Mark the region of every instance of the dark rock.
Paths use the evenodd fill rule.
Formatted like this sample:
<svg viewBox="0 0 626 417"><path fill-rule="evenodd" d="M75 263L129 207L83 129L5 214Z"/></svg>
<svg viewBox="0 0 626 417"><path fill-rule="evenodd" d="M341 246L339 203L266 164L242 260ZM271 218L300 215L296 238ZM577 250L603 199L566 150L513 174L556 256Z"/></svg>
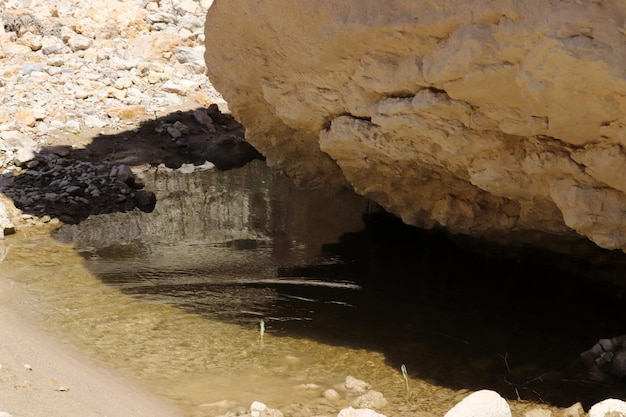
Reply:
<svg viewBox="0 0 626 417"><path fill-rule="evenodd" d="M117 171L116 177L116 181L129 185L131 185L134 183L135 179L134 173L132 171L127 165L119 165Z"/></svg>
<svg viewBox="0 0 626 417"><path fill-rule="evenodd" d="M156 205L156 197L154 193L150 191L140 190L135 193L135 198L134 198L137 208L144 212L149 213L153 211Z"/></svg>
<svg viewBox="0 0 626 417"><path fill-rule="evenodd" d="M207 160L215 164L216 168L223 171L235 168L241 167L255 159L263 159L263 156L250 144L244 138L233 136L227 137L220 137L210 144L201 154Z"/></svg>
<svg viewBox="0 0 626 417"><path fill-rule="evenodd" d="M625 336L620 336L610 339L602 339L588 350L580 354L581 358L585 364L589 369L589 373L592 378L604 382L612 382L617 378L622 378L626 377L626 349L624 346Z"/></svg>

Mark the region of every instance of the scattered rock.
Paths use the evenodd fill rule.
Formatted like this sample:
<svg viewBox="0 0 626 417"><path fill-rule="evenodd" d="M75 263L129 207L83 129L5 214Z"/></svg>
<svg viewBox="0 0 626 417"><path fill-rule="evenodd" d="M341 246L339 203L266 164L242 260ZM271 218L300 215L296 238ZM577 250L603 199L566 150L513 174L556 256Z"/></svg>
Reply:
<svg viewBox="0 0 626 417"><path fill-rule="evenodd" d="M133 172L132 172L131 168L125 165L119 165L111 170L110 176L114 176L116 181L129 185L133 185L135 181L135 177ZM114 171L116 175L112 175Z"/></svg>
<svg viewBox="0 0 626 417"><path fill-rule="evenodd" d="M206 127L213 127L213 121L211 118L204 109L199 109L195 111L194 112L194 117L197 122L205 126Z"/></svg>
<svg viewBox="0 0 626 417"><path fill-rule="evenodd" d="M116 117L122 120L131 120L146 115L147 113L145 106L141 105L126 105L128 106L114 107L108 108L105 113L110 117Z"/></svg>
<svg viewBox="0 0 626 417"><path fill-rule="evenodd" d="M154 193L150 191L144 190L138 190L135 194L135 198L136 206L142 211L147 212L151 212L154 210L156 203L156 197Z"/></svg>
<svg viewBox="0 0 626 417"><path fill-rule="evenodd" d="M590 408L588 416L591 417L626 417L626 402L618 399L607 399L594 405Z"/></svg>
<svg viewBox="0 0 626 417"><path fill-rule="evenodd" d="M256 401L251 404L250 409L250 413L251 417L283 417L283 414L279 410L270 408L263 403Z"/></svg>
<svg viewBox="0 0 626 417"><path fill-rule="evenodd" d="M9 211L4 203L3 199L0 199L0 239L3 239L7 235L15 233L15 227L10 218Z"/></svg>
<svg viewBox="0 0 626 417"><path fill-rule="evenodd" d="M25 109L18 111L16 115L16 122L28 127L34 127L36 123L36 119L35 116L32 111Z"/></svg>
<svg viewBox="0 0 626 417"><path fill-rule="evenodd" d="M200 88L213 103L224 103L223 99L212 87L205 73L203 24L210 2L193 0L194 7L182 8L173 2L150 2L155 11L151 13L145 12L146 2L141 0L128 0L121 9L117 6L98 9L98 16L92 16L91 2L69 1L67 10L50 13L48 8L38 8L25 1L15 1L3 5L4 18L10 18L10 24L3 22L13 35L2 37L2 55L12 57L3 70L1 83L3 88L2 115L10 120L18 120L20 129L38 128L30 114L25 114L24 99L27 93L29 102L44 103L46 108L65 110L72 108L71 125L54 123L51 114L35 115L34 119L44 122L47 129L44 135L54 134L54 130L78 132L77 126L114 127L118 120L131 120L138 117L161 112L173 101L171 94L184 96ZM70 107L64 101L70 94L76 99L88 101L88 105ZM104 27L100 22L112 22ZM85 123L88 116L91 123Z"/></svg>
<svg viewBox="0 0 626 417"><path fill-rule="evenodd" d="M79 51L86 50L93 45L93 40L90 38L79 34L73 37L68 41L68 45L72 51Z"/></svg>
<svg viewBox="0 0 626 417"><path fill-rule="evenodd" d="M365 393L371 389L370 384L358 379L351 376L347 376L345 380L344 387L349 391L356 393Z"/></svg>
<svg viewBox="0 0 626 417"><path fill-rule="evenodd" d="M370 390L370 391L356 398L353 402L353 406L359 408L381 409L387 406L388 402L385 398L381 392Z"/></svg>
<svg viewBox="0 0 626 417"><path fill-rule="evenodd" d="M385 415L377 413L376 411L369 409L355 409L352 407L342 409L338 414L337 417L386 417Z"/></svg>
<svg viewBox="0 0 626 417"><path fill-rule="evenodd" d="M626 376L626 336L620 336L610 339L602 339L587 351L581 353L581 357L590 370L590 375L597 380L608 382L616 378L621 378Z"/></svg>
<svg viewBox="0 0 626 417"><path fill-rule="evenodd" d="M221 136L210 143L202 153L206 159L214 163L217 168L221 170L226 170L240 167L253 160L263 158L263 156L243 138L238 136Z"/></svg>
<svg viewBox="0 0 626 417"><path fill-rule="evenodd" d="M330 401L335 401L341 399L341 395L335 390L333 389L328 389L323 392L322 397Z"/></svg>
<svg viewBox="0 0 626 417"><path fill-rule="evenodd" d="M581 417L585 415L585 413L581 403L579 402L578 402L564 410L563 415L563 417Z"/></svg>
<svg viewBox="0 0 626 417"><path fill-rule="evenodd" d="M482 390L470 394L445 414L445 417L510 417L512 416L510 409L506 401L496 392L488 390Z"/></svg>

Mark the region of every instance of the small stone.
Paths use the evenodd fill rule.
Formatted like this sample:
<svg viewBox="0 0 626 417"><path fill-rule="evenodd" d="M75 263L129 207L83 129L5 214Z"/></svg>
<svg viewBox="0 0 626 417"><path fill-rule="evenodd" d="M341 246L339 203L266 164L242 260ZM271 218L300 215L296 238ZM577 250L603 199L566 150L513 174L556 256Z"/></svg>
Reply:
<svg viewBox="0 0 626 417"><path fill-rule="evenodd" d="M44 198L46 200L52 202L56 202L60 200L61 198L61 196L59 194L50 192L51 193L45 193Z"/></svg>
<svg viewBox="0 0 626 417"><path fill-rule="evenodd" d="M62 67L66 62L66 60L59 56L55 56L48 58L48 60L46 62L48 66L58 67Z"/></svg>
<svg viewBox="0 0 626 417"><path fill-rule="evenodd" d="M267 406L263 403L256 401L255 401L251 404L250 409L250 413L251 417L260 417L264 415L264 413L267 408Z"/></svg>
<svg viewBox="0 0 626 417"><path fill-rule="evenodd" d="M563 415L563 417L583 417L585 414L582 404L579 401L571 406L564 410Z"/></svg>
<svg viewBox="0 0 626 417"><path fill-rule="evenodd" d="M63 54L70 52L69 48L63 44L59 43L51 43L46 45L45 38L44 41L44 45L41 50L41 51L44 55Z"/></svg>
<svg viewBox="0 0 626 417"><path fill-rule="evenodd" d="M37 121L40 121L45 119L45 118L48 114L47 110L45 108L41 106L33 106L32 111L33 115Z"/></svg>
<svg viewBox="0 0 626 417"><path fill-rule="evenodd" d="M283 414L279 410L270 408L263 403L254 400L250 407L250 417L283 417Z"/></svg>
<svg viewBox="0 0 626 417"><path fill-rule="evenodd" d="M70 120L65 123L63 128L61 129L67 132L77 134L81 132L81 126L79 121L75 120Z"/></svg>
<svg viewBox="0 0 626 417"><path fill-rule="evenodd" d="M182 86L179 85L171 81L167 81L162 87L164 91L180 95L184 95L185 91Z"/></svg>
<svg viewBox="0 0 626 417"><path fill-rule="evenodd" d="M116 181L126 184L131 185L135 182L135 178L134 174L129 166L123 164L118 166L117 165L116 176L115 174Z"/></svg>
<svg viewBox="0 0 626 417"><path fill-rule="evenodd" d="M203 48L198 47L196 48L186 47L177 47L174 52L175 56L177 60L180 64L200 62L204 62L203 53L204 55Z"/></svg>
<svg viewBox="0 0 626 417"><path fill-rule="evenodd" d="M114 87L121 90L122 89L127 89L132 86L132 79L125 77L116 80Z"/></svg>
<svg viewBox="0 0 626 417"><path fill-rule="evenodd" d="M622 417L626 416L626 402L618 399L607 399L592 406L589 411L588 416L591 417Z"/></svg>
<svg viewBox="0 0 626 417"><path fill-rule="evenodd" d="M488 390L480 390L469 395L457 404L450 410L446 413L444 417L473 417L477 416L486 417L511 417L512 415L509 407L506 401L496 392Z"/></svg>
<svg viewBox="0 0 626 417"><path fill-rule="evenodd" d="M358 379L351 376L347 376L345 380L344 387L348 390L354 392L360 393L364 393L371 389L370 384Z"/></svg>
<svg viewBox="0 0 626 417"><path fill-rule="evenodd" d="M358 408L363 408L378 409L386 407L388 405L388 401L384 397L382 393L377 391L372 390L358 397L354 401L352 405Z"/></svg>
<svg viewBox="0 0 626 417"><path fill-rule="evenodd" d="M386 417L385 415L377 413L373 410L369 409L355 409L352 407L342 409L338 414L337 417Z"/></svg>
<svg viewBox="0 0 626 417"><path fill-rule="evenodd" d="M183 123L179 121L176 121L173 125L174 128L184 135L189 134L190 132L190 130L188 126Z"/></svg>
<svg viewBox="0 0 626 417"><path fill-rule="evenodd" d="M117 117L121 120L129 120L134 119L138 117L146 115L147 113L145 106L141 105L128 105L130 106L116 107L112 107L106 110L107 115L110 117Z"/></svg>
<svg viewBox="0 0 626 417"><path fill-rule="evenodd" d="M135 201L139 209L144 212L152 212L156 204L156 197L154 193L149 191L143 190L138 190L135 195Z"/></svg>
<svg viewBox="0 0 626 417"><path fill-rule="evenodd" d="M189 163L185 163L175 170L183 174L190 174L194 172L195 171L195 167L193 164Z"/></svg>
<svg viewBox="0 0 626 417"><path fill-rule="evenodd" d="M42 36L33 34L31 32L27 32L19 38L18 37L18 42L23 45L27 46L33 51L37 51L41 49L43 45L42 42Z"/></svg>
<svg viewBox="0 0 626 417"><path fill-rule="evenodd" d="M31 371L33 370L31 365L29 364L24 364L24 368L27 370Z"/></svg>
<svg viewBox="0 0 626 417"><path fill-rule="evenodd" d="M150 72L147 77L148 82L151 84L155 84L161 81L161 74L154 72Z"/></svg>
<svg viewBox="0 0 626 417"><path fill-rule="evenodd" d="M26 164L27 168L31 169L37 167L39 165L39 161L37 160L31 160Z"/></svg>
<svg viewBox="0 0 626 417"><path fill-rule="evenodd" d="M22 70L22 74L25 75L29 75L34 72L42 72L43 68L40 64L36 63L28 63L23 66Z"/></svg>
<svg viewBox="0 0 626 417"><path fill-rule="evenodd" d="M616 343L614 343L612 339L600 339L598 343L602 348L605 351L614 351L616 347Z"/></svg>
<svg viewBox="0 0 626 417"><path fill-rule="evenodd" d="M171 106L178 106L184 103L183 102L183 101L178 95L171 93L164 92L163 94L162 101L163 99L163 104Z"/></svg>
<svg viewBox="0 0 626 417"><path fill-rule="evenodd" d="M70 391L70 388L66 386L60 386L54 390L57 391L62 392L66 392Z"/></svg>
<svg viewBox="0 0 626 417"><path fill-rule="evenodd" d="M341 397L339 393L336 390L332 389L328 389L323 392L322 397L330 401L335 401L341 399Z"/></svg>
<svg viewBox="0 0 626 417"><path fill-rule="evenodd" d="M185 96L191 90L197 88L197 83L189 80L181 79L176 83L172 81L168 81L162 85L163 91L176 94L180 96Z"/></svg>
<svg viewBox="0 0 626 417"><path fill-rule="evenodd" d="M108 89L107 90L108 97L117 99L118 100L123 100L126 98L127 94L126 90L122 90L112 87Z"/></svg>
<svg viewBox="0 0 626 417"><path fill-rule="evenodd" d="M32 111L25 109L18 111L15 118L17 122L25 126L32 127L34 127L36 123L36 119Z"/></svg>
<svg viewBox="0 0 626 417"><path fill-rule="evenodd" d="M6 236L15 233L15 227L10 219L9 212L8 203L3 203L0 199L0 240Z"/></svg>
<svg viewBox="0 0 626 417"><path fill-rule="evenodd" d="M177 139L183 136L182 132L178 129L173 126L171 126L167 127L167 129L168 134L174 139Z"/></svg>
<svg viewBox="0 0 626 417"><path fill-rule="evenodd" d="M213 121L211 117L207 114L205 110L201 109L197 109L193 114L194 118L198 123L207 127L212 127L213 125Z"/></svg>
<svg viewBox="0 0 626 417"><path fill-rule="evenodd" d="M107 125L107 122L95 116L91 115L87 115L84 119L85 126L89 127L90 128L101 128Z"/></svg>
<svg viewBox="0 0 626 417"><path fill-rule="evenodd" d="M68 45L72 51L76 51L87 50L93 43L92 39L85 36L79 34L79 35L73 37L68 40Z"/></svg>
<svg viewBox="0 0 626 417"><path fill-rule="evenodd" d="M91 96L91 92L84 90L81 89L74 92L74 97L79 100L83 100Z"/></svg>

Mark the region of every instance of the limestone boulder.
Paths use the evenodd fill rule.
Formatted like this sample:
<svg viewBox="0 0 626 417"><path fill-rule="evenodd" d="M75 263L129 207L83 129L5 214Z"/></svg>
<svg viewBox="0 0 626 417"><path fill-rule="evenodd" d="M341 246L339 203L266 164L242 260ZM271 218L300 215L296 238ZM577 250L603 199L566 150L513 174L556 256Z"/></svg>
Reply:
<svg viewBox="0 0 626 417"><path fill-rule="evenodd" d="M427 228L444 227L452 232L484 236L584 236L604 248L626 250L626 98L626 11L622 0L585 1L501 0L477 0L469 8L463 0L424 1L322 0L315 2L280 0L253 2L235 0L215 3L208 11L205 32L207 71L212 82L223 95L234 115L247 127L247 138L273 166L308 187L350 187L401 217L407 223Z"/></svg>

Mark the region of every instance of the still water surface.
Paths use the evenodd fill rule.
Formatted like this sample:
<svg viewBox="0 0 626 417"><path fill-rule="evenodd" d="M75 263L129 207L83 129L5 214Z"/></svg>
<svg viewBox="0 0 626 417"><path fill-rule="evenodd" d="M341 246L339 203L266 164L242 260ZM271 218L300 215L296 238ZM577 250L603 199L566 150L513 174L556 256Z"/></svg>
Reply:
<svg viewBox="0 0 626 417"><path fill-rule="evenodd" d="M390 416L427 412L442 415L471 390L492 388L507 396L516 416L538 406L552 410L615 393L612 388L580 382L558 373L600 337L612 337L619 327L609 319L616 312L608 301L580 313L581 296L562 283L573 277L553 276L558 289L528 282L528 275L538 273L489 261L478 261L430 236L393 235L394 245L374 233L361 234L367 202L352 194L327 195L299 190L257 161L241 169L224 173L211 171L188 174L160 170L144 172L146 187L156 192L158 201L154 213L131 212L91 217L79 225L67 225L51 235L29 231L12 238L0 270L3 275L25 285L38 298L33 307L51 331L95 357L146 382L158 394L177 402L190 417L219 415L258 400L293 416L334 415L354 400L340 388L347 374L364 380L383 393L391 405L381 411ZM334 387L344 396L335 402L321 398L322 391ZM411 392L408 398L400 368L405 363ZM261 319L266 327L262 338L260 330Z"/></svg>

